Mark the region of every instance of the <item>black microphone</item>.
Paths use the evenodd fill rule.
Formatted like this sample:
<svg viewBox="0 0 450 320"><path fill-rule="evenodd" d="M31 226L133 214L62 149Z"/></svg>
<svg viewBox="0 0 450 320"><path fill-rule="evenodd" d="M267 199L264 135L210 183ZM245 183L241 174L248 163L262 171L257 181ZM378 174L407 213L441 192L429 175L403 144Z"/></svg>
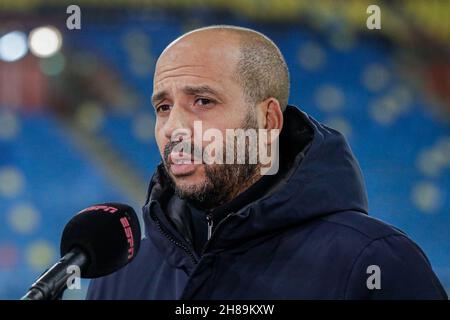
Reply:
<svg viewBox="0 0 450 320"><path fill-rule="evenodd" d="M79 268L82 278L95 278L107 275L120 269L130 262L136 255L140 246L141 233L138 219L134 209L127 205L116 203L105 203L92 206L81 211L70 220L65 227L61 239L60 250L62 258L33 283L26 295L20 300L53 300L59 298L68 285L67 281L72 275L68 268L75 266Z"/></svg>

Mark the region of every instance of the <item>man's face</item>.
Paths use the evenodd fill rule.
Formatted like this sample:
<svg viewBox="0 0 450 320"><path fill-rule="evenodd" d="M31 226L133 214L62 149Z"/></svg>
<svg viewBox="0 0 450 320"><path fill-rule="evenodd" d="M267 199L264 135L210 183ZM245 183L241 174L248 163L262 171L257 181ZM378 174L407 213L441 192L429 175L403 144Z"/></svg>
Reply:
<svg viewBox="0 0 450 320"><path fill-rule="evenodd" d="M201 121L203 132L211 128L218 129L225 138L225 129L246 128L258 128L254 107L249 106L241 87L236 81L233 73L239 57L239 48L236 41L206 32L200 34L194 34L182 39L167 49L161 56L156 66L152 102L156 112L155 136L167 172L177 192L181 197L202 202L214 202L207 205L225 201L227 196L233 193L235 188L253 175L256 168L251 165L242 165L193 163L192 155L184 155L184 161L179 161L180 153L172 149L182 141L194 141L194 121ZM202 142L203 148L210 142Z"/></svg>

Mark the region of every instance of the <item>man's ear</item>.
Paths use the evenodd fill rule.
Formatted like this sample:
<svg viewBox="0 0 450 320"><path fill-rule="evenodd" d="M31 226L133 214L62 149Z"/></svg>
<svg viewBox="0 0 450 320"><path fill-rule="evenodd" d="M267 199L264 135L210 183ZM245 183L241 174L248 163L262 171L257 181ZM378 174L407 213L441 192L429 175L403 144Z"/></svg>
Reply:
<svg viewBox="0 0 450 320"><path fill-rule="evenodd" d="M283 126L283 113L281 109L281 106L278 100L272 97L265 100L261 103L261 111L262 128L269 130L276 129L281 130Z"/></svg>
<svg viewBox="0 0 450 320"><path fill-rule="evenodd" d="M278 172L280 160L279 159L279 138L283 125L283 115L279 101L274 98L268 98L261 103L259 113L260 119L260 128L265 129L261 131L258 140L258 148L260 160L263 165L261 168L261 175L272 175Z"/></svg>

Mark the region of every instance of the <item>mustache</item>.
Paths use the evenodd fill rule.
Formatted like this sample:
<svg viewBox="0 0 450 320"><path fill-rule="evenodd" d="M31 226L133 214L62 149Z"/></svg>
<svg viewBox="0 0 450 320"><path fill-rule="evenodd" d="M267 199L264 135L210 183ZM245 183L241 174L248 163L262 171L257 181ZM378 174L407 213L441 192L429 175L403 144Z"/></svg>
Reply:
<svg viewBox="0 0 450 320"><path fill-rule="evenodd" d="M197 154L202 155L202 150L198 148L195 144L193 144L189 141L170 141L165 145L164 150L164 156L163 156L165 164L170 167L169 156L175 147L179 150L183 150L185 153L193 155Z"/></svg>

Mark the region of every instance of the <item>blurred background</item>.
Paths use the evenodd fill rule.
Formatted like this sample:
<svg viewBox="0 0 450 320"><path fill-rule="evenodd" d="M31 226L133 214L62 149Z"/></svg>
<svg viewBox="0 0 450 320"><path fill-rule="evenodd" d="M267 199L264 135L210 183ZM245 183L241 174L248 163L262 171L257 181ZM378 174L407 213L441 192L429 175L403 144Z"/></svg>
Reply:
<svg viewBox="0 0 450 320"><path fill-rule="evenodd" d="M199 0L143 1L132 0L96 1L77 1L81 14L81 29L69 30L66 24L71 15L66 12L69 2L34 0L0 0L0 299L18 299L44 270L59 258L59 241L64 225L76 212L94 203L112 201L128 203L139 213L144 202L147 184L160 158L154 139L154 114L150 102L155 61L165 46L181 34L194 28L214 24L229 24L253 28L272 38L284 53L290 69L292 85L290 101L324 123L343 132L360 162L367 184L371 215L399 227L423 248L447 291L450 292L450 24L450 1L379 1L225 0L203 1ZM381 29L369 30L366 25L368 4L377 4L381 10ZM87 282L83 282L82 289L66 291L65 299L84 298Z"/></svg>

